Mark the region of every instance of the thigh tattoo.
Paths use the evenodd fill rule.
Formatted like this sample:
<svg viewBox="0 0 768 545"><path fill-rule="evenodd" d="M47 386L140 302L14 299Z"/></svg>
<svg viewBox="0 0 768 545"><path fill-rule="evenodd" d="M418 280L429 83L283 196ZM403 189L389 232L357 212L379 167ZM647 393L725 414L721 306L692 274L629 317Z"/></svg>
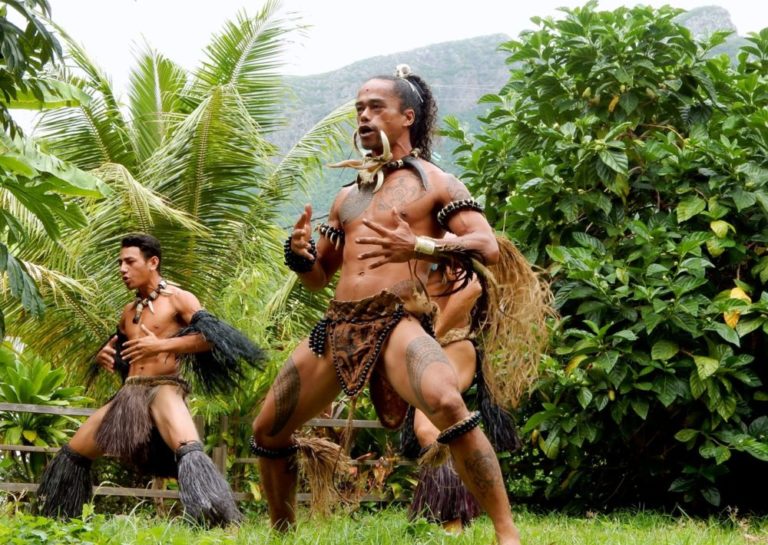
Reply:
<svg viewBox="0 0 768 545"><path fill-rule="evenodd" d="M268 436L274 436L282 431L297 407L299 401L300 387L300 376L292 357L290 357L279 373L273 385L273 391L275 406L275 411L274 422Z"/></svg>
<svg viewBox="0 0 768 545"><path fill-rule="evenodd" d="M424 397L421 384L424 373L429 365L436 363L443 363L450 366L450 362L437 342L430 337L422 336L411 341L406 348L406 366L410 383L416 397L421 405L432 414L435 412L428 406Z"/></svg>

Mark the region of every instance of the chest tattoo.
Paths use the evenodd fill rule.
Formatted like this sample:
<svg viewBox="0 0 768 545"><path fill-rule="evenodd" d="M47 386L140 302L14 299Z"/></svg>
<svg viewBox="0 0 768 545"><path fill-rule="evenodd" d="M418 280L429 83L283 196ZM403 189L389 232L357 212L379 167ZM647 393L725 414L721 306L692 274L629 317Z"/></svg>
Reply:
<svg viewBox="0 0 768 545"><path fill-rule="evenodd" d="M407 205L419 199L423 193L425 193L418 180L412 175L408 173L400 175L392 179L387 181L380 191L377 199L376 208L379 211L387 211L395 207L400 211Z"/></svg>
<svg viewBox="0 0 768 545"><path fill-rule="evenodd" d="M339 209L339 218L343 225L357 218L367 209L371 202L373 197L373 192L371 188L363 188L362 190L356 186L352 186L351 190L342 203Z"/></svg>

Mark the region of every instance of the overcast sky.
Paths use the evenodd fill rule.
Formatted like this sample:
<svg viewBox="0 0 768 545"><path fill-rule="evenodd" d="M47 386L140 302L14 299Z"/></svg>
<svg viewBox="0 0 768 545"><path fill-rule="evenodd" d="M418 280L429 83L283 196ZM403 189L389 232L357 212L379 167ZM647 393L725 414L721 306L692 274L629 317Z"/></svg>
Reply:
<svg viewBox="0 0 768 545"><path fill-rule="evenodd" d="M532 16L558 16L557 7L583 5L584 1L550 0L473 0L452 2L444 0L282 0L283 11L297 12L304 23L311 26L303 37L299 36L287 53L284 73L305 75L333 70L367 57L403 51L434 43L496 33L505 33L514 37L522 30L535 26L529 21ZM244 9L252 15L262 4L261 0L219 0L202 2L197 0L50 0L54 20L65 28L113 78L117 88L123 88L138 45L146 42L186 68L194 68L202 57L202 49L225 22ZM768 2L757 0L721 0L741 35L768 27ZM621 5L648 4L655 6L669 4L685 9L716 3L699 0L648 1L644 2L602 0L599 4L600 9L612 9Z"/></svg>

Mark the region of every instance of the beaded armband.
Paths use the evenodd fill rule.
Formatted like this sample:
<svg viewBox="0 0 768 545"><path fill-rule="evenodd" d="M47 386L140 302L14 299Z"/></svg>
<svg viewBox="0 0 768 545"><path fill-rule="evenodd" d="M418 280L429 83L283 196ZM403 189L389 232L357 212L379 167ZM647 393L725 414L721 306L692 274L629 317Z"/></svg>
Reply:
<svg viewBox="0 0 768 545"><path fill-rule="evenodd" d="M251 452L256 456L271 459L275 459L288 458L294 455L299 450L299 445L295 443L287 447L279 449L271 449L261 446L256 443L255 439L252 435L249 442Z"/></svg>
<svg viewBox="0 0 768 545"><path fill-rule="evenodd" d="M333 227L325 223L318 225L317 229L320 235L328 239L334 246L337 249L344 244L345 237L345 233L343 229Z"/></svg>
<svg viewBox="0 0 768 545"><path fill-rule="evenodd" d="M457 438L467 433L479 425L481 418L481 414L479 411L475 411L466 418L451 426L442 431L437 438L437 442L444 444L448 444Z"/></svg>
<svg viewBox="0 0 768 545"><path fill-rule="evenodd" d="M463 210L474 210L483 213L484 209L477 201L472 198L468 198L462 200L452 201L442 208L437 214L437 222L444 230L449 231L448 222L451 216L456 213Z"/></svg>
<svg viewBox="0 0 768 545"><path fill-rule="evenodd" d="M285 264L293 271L297 273L306 273L311 271L317 258L317 252L314 240L310 239L308 252L314 256L312 260L297 254L291 249L291 238L289 237L284 244L284 256Z"/></svg>

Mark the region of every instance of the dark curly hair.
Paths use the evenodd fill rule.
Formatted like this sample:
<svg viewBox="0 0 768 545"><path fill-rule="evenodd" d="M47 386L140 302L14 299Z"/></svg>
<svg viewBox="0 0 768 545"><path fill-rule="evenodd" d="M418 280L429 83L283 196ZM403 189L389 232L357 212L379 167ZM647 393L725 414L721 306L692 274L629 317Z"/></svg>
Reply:
<svg viewBox="0 0 768 545"><path fill-rule="evenodd" d="M411 145L420 150L420 156L426 160L431 160L431 153L433 132L437 121L437 106L431 89L425 81L419 76L411 73L404 77L388 75L380 75L370 79L388 80L394 82L394 88L396 93L401 100L401 111L411 108L416 113L414 122L410 127L410 135Z"/></svg>

